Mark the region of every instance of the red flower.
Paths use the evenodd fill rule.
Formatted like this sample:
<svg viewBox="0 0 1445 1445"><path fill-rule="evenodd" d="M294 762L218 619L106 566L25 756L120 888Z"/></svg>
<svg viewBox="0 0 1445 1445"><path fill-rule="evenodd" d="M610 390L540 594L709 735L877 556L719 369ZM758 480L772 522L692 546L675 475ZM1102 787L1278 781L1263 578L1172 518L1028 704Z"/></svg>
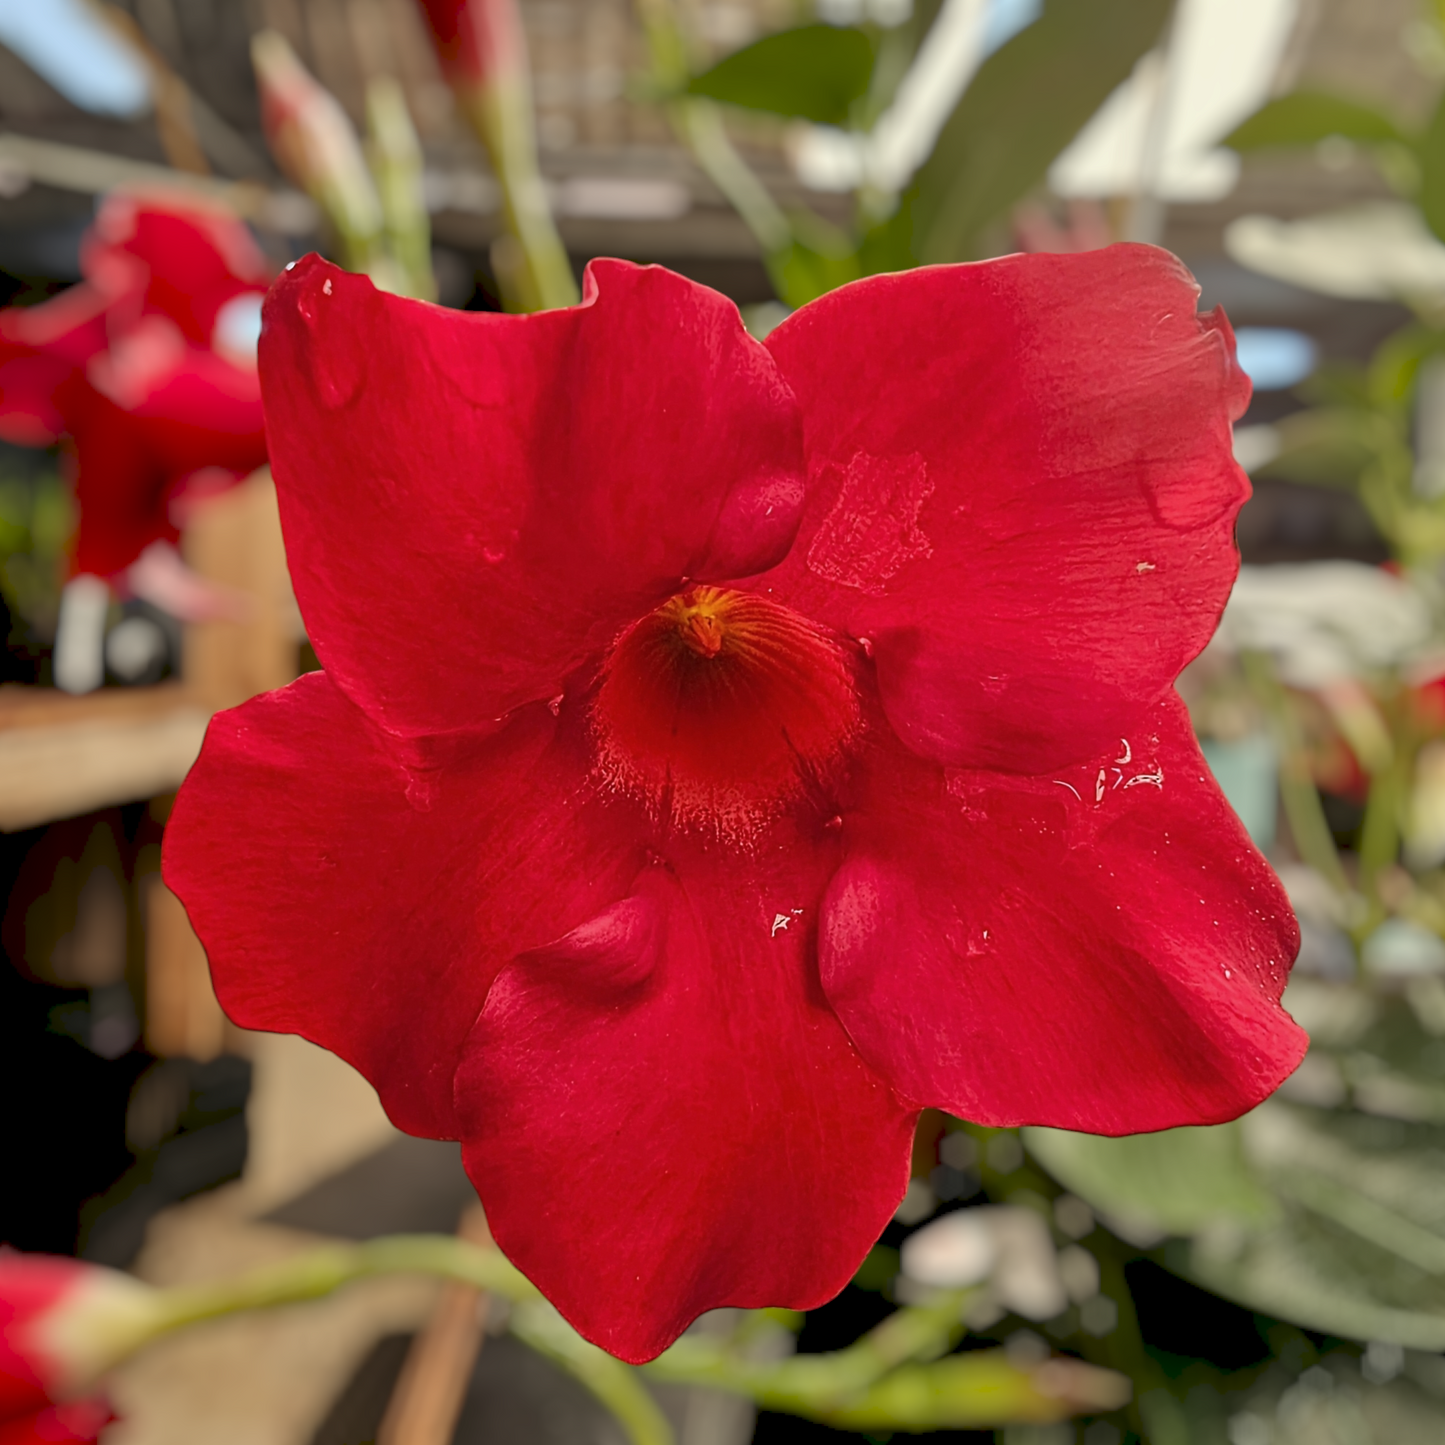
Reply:
<svg viewBox="0 0 1445 1445"><path fill-rule="evenodd" d="M96 1375L123 1352L127 1344L149 1333L154 1321L147 1288L121 1274L64 1258L22 1254L0 1250L0 1445L26 1445L30 1442L94 1441L115 1416L100 1396L70 1397L93 1386Z"/></svg>
<svg viewBox="0 0 1445 1445"><path fill-rule="evenodd" d="M265 461L264 431L254 355L255 311L268 280L267 266L243 225L229 213L193 197L113 195L103 205L81 252L84 281L44 304L0 311L0 437L25 445L46 445L66 434L74 440L79 523L75 570L109 577L127 567L149 543L178 536L167 505L188 482L209 489L244 476Z"/></svg>
<svg viewBox="0 0 1445 1445"><path fill-rule="evenodd" d="M205 941L222 1003L243 1026L303 1033L361 1068L404 1130L460 1139L498 1242L583 1333L632 1361L653 1355L711 1305L818 1305L846 1282L905 1192L914 1122L925 1104L990 1124L1043 1123L1110 1134L1229 1119L1262 1099L1300 1061L1306 1038L1277 1004L1298 938L1284 895L1208 775L1171 682L1213 630L1237 569L1231 526L1248 484L1230 457L1230 423L1248 399L1225 320L1194 315L1196 287L1167 253L1135 246L878 276L823 297L756 344L725 299L662 269L594 262L582 306L525 317L462 314L392 297L314 258L298 263L271 291L260 355L294 586L325 670L216 718L167 831L166 873Z"/></svg>

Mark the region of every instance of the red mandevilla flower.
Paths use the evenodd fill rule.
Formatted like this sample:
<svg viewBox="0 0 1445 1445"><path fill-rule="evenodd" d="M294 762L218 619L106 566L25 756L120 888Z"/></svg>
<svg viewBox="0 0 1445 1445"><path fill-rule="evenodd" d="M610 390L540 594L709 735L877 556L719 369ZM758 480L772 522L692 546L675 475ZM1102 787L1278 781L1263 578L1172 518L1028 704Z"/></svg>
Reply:
<svg viewBox="0 0 1445 1445"><path fill-rule="evenodd" d="M81 251L85 280L44 304L0 311L0 437L24 445L46 445L65 434L74 440L79 525L74 562L77 571L106 577L122 571L151 543L178 537L167 506L188 482L208 488L243 477L266 460L263 421L254 354L256 315L269 271L244 225L228 212L191 197L116 195L106 199Z"/></svg>
<svg viewBox="0 0 1445 1445"><path fill-rule="evenodd" d="M96 1396L70 1397L87 1388L129 1339L140 1338L153 1324L148 1288L116 1272L66 1259L0 1250L0 1445L27 1445L31 1442L95 1441L114 1416L104 1400Z"/></svg>
<svg viewBox="0 0 1445 1445"><path fill-rule="evenodd" d="M1278 1005L1298 935L1281 889L1211 781L1171 682L1212 633L1237 569L1231 526L1248 484L1230 456L1230 425L1249 395L1222 316L1195 316L1196 286L1167 253L1131 245L1077 256L1029 256L866 279L806 306L759 345L725 299L662 269L594 262L582 306L524 317L465 315L389 296L312 257L272 288L260 351L268 424L295 587L324 670L216 719L167 830L166 873L205 941L222 1003L243 1026L303 1033L361 1068L404 1130L459 1139L499 1244L584 1334L631 1361L652 1356L711 1305L818 1305L846 1282L905 1192L914 1122L925 1104L995 1126L1034 1122L1114 1134L1230 1119L1265 1097L1303 1056L1305 1037Z"/></svg>

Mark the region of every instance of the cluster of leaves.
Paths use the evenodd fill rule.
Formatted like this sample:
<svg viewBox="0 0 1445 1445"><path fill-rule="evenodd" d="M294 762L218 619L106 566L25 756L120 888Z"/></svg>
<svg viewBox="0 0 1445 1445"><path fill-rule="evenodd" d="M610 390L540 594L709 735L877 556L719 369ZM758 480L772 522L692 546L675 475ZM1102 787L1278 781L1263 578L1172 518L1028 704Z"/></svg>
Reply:
<svg viewBox="0 0 1445 1445"><path fill-rule="evenodd" d="M919 265L975 259L986 250L986 233L1041 181L1048 167L1160 37L1170 9L1169 0L1099 0L1085 7L1069 0L1046 0L1041 15L986 58L945 123L931 154L900 195L880 197L859 189L850 225L839 228L810 209L788 215L789 236L768 248L768 265L781 301L794 308L858 276ZM907 23L894 29L810 25L771 34L685 81L684 93L790 120L839 126L865 136L891 103L938 10L937 0L924 0Z"/></svg>
<svg viewBox="0 0 1445 1445"><path fill-rule="evenodd" d="M1440 1391L1433 1356L1445 1348L1445 978L1423 974L1401 991L1300 978L1292 982L1286 1003L1311 1033L1313 1047L1304 1067L1277 1097L1237 1123L1112 1140L1037 1128L1026 1132L1030 1151L1058 1181L1092 1204L1120 1237L1151 1246L1154 1259L1212 1292L1325 1337L1386 1342L1371 1349L1379 1383L1413 1365L1431 1397ZM1413 1403L1438 1433L1445 1410L1421 1397ZM1253 1383L1243 1380L1221 1385L1236 1392Z"/></svg>

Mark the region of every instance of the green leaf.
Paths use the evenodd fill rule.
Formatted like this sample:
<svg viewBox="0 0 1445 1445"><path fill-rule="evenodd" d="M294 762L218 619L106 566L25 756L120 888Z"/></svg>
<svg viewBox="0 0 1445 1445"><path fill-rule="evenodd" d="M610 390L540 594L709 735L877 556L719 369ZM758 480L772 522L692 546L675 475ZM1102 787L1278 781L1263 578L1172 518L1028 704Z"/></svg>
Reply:
<svg viewBox="0 0 1445 1445"><path fill-rule="evenodd" d="M797 309L829 291L857 279L864 273L853 239L845 232L808 211L796 210L788 215L793 238L786 248L766 258L769 274L779 299L790 308Z"/></svg>
<svg viewBox="0 0 1445 1445"><path fill-rule="evenodd" d="M1331 407L1295 413L1275 424L1281 445L1278 455L1252 475L1340 488L1354 488L1366 467L1377 454L1381 419L1371 410L1346 407Z"/></svg>
<svg viewBox="0 0 1445 1445"><path fill-rule="evenodd" d="M1159 38L1171 6L1168 0L1046 0L1044 14L986 60L945 126L933 153L915 178L913 205L901 209L893 224L911 229L911 253L920 263L948 262L970 258L980 230L1019 200L1043 178L1047 168Z"/></svg>
<svg viewBox="0 0 1445 1445"><path fill-rule="evenodd" d="M1187 1127L1114 1139L1040 1127L1023 1131L1028 1150L1064 1185L1125 1228L1158 1234L1188 1234L1223 1220L1259 1225L1271 1219L1277 1211L1271 1196L1256 1181L1246 1162L1238 1124L1208 1127Z"/></svg>
<svg viewBox="0 0 1445 1445"><path fill-rule="evenodd" d="M1270 101L1224 138L1221 144L1241 152L1270 148L1311 146L1333 135L1365 144L1410 143L1389 117L1374 107L1324 92L1301 90Z"/></svg>
<svg viewBox="0 0 1445 1445"><path fill-rule="evenodd" d="M832 125L845 125L854 104L868 94L875 60L874 47L867 34L859 28L814 24L774 33L730 55L688 83L686 92L729 104Z"/></svg>
<svg viewBox="0 0 1445 1445"><path fill-rule="evenodd" d="M900 1271L900 1250L879 1244L872 1248L855 1274L852 1282L856 1287L873 1292L880 1292L892 1283Z"/></svg>
<svg viewBox="0 0 1445 1445"><path fill-rule="evenodd" d="M1437 238L1445 239L1445 95L1442 95L1419 142L1420 182L1418 200L1424 219Z"/></svg>
<svg viewBox="0 0 1445 1445"><path fill-rule="evenodd" d="M1384 1119L1349 1109L1329 1111L1273 1101L1251 1115L1247 1125L1250 1155L1262 1180L1273 1187L1285 1207L1274 1226L1252 1233L1204 1232L1186 1249L1177 1249L1170 1263L1205 1287L1276 1317L1348 1338L1391 1340L1417 1350L1445 1350L1445 1131L1438 1125Z"/></svg>

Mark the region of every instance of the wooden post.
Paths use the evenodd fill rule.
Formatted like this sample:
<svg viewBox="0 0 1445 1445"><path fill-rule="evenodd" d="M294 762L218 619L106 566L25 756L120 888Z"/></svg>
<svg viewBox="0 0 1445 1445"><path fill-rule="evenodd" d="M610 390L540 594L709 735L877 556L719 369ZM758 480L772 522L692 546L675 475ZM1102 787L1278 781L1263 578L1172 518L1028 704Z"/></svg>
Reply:
<svg viewBox="0 0 1445 1445"><path fill-rule="evenodd" d="M426 1327L414 1338L377 1434L377 1445L450 1445L484 1335L489 1298L471 1286L451 1280L444 1287ZM457 1232L460 1238L485 1247L493 1242L480 1204L473 1204L464 1212Z"/></svg>

